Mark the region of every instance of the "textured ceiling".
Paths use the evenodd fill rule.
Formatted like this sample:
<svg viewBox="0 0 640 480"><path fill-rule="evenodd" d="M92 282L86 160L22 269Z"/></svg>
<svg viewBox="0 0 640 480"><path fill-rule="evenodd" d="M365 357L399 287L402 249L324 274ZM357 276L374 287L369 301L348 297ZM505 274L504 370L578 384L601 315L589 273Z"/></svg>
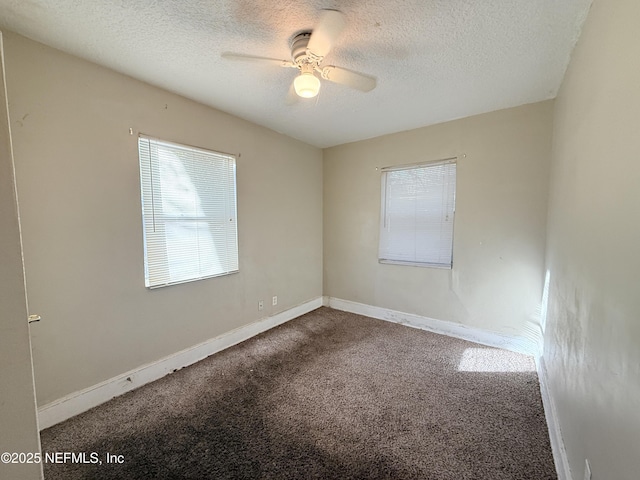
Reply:
<svg viewBox="0 0 640 480"><path fill-rule="evenodd" d="M591 0L371 0L367 1L295 0L0 0L0 26L38 41L320 147L326 147L500 109L553 98L557 92ZM346 15L347 27L325 62L375 76L379 86L368 94L324 81L319 96L288 106L285 99L296 70L252 63L234 62L221 58L222 51L289 59L289 41L296 32L312 28L321 8L339 9Z"/></svg>

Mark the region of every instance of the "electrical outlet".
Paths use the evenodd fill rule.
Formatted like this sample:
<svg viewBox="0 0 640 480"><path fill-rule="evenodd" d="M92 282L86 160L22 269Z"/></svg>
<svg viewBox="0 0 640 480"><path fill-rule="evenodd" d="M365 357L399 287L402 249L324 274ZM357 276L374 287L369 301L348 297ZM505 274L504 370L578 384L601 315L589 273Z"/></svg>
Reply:
<svg viewBox="0 0 640 480"><path fill-rule="evenodd" d="M585 465L584 476L584 480L591 480L592 478L591 470L589 460L587 459L585 459Z"/></svg>
<svg viewBox="0 0 640 480"><path fill-rule="evenodd" d="M277 296L273 296L272 299L272 304L273 306L277 305L278 301L278 297Z"/></svg>
<svg viewBox="0 0 640 480"><path fill-rule="evenodd" d="M259 311L263 310L264 306L262 299L260 302L259 300L258 307Z"/></svg>

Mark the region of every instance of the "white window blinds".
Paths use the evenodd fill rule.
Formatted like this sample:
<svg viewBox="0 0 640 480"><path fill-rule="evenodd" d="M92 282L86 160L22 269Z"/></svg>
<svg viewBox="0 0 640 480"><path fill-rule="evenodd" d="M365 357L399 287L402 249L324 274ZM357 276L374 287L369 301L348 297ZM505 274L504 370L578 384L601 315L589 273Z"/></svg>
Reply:
<svg viewBox="0 0 640 480"><path fill-rule="evenodd" d="M455 159L408 167L386 168L382 170L382 194L381 225L379 249L379 260L384 263L394 263L451 268L452 264L453 231L455 202L456 168Z"/></svg>
<svg viewBox="0 0 640 480"><path fill-rule="evenodd" d="M144 137L139 137L139 148L145 255L145 283L147 287L157 287L231 273L238 271L238 255L236 209L236 181L235 160L233 156Z"/></svg>

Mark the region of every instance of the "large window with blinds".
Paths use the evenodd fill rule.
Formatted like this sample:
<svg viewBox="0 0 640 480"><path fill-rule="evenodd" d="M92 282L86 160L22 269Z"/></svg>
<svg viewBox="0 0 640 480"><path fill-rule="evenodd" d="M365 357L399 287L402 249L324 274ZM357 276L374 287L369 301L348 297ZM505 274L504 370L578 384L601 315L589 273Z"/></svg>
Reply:
<svg viewBox="0 0 640 480"><path fill-rule="evenodd" d="M141 136L138 143L139 152L144 241L145 271L145 284L149 289L238 272L238 254L236 206L236 165L234 156Z"/></svg>
<svg viewBox="0 0 640 480"><path fill-rule="evenodd" d="M452 257L456 183L456 163L454 158L441 161L409 166L382 168L382 199L380 229L379 262L388 263L447 268L452 268Z"/></svg>

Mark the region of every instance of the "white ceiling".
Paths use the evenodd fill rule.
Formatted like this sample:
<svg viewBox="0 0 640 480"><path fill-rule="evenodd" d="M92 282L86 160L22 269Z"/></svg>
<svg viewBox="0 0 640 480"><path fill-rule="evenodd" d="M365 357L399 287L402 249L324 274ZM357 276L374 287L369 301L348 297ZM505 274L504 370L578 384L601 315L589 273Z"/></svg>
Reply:
<svg viewBox="0 0 640 480"><path fill-rule="evenodd" d="M552 98L556 95L591 0L299 0L0 0L0 26L41 42L320 147L326 147ZM298 31L312 29L321 8L339 9L346 15L347 27L325 62L376 76L379 86L368 94L324 81L318 97L287 106L285 98L297 70L225 60L219 55L227 51L289 60L289 40Z"/></svg>

